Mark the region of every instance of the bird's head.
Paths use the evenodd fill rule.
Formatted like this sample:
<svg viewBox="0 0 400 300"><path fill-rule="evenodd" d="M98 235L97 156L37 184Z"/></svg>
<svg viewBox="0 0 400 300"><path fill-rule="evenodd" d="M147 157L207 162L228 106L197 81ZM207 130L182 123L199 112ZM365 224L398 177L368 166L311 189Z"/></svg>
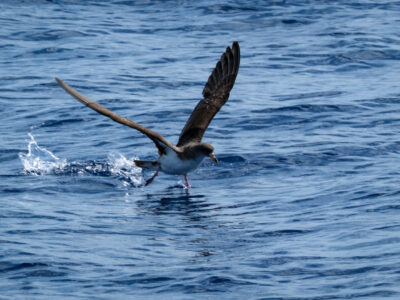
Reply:
<svg viewBox="0 0 400 300"><path fill-rule="evenodd" d="M207 143L201 143L199 149L204 155L209 157L217 164L218 164L218 160L215 156L213 152L214 150L214 148L211 144Z"/></svg>

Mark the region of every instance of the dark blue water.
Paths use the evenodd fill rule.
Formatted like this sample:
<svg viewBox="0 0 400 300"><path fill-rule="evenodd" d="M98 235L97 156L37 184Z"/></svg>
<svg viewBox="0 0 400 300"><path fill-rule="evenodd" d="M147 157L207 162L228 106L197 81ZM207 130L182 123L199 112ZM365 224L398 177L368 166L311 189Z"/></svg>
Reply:
<svg viewBox="0 0 400 300"><path fill-rule="evenodd" d="M400 299L400 2L394 1L168 1L1 1L0 9L0 299L377 299ZM213 144L220 163L217 167L208 158L189 178L193 187L190 191L184 190L182 178L163 174L147 187L142 184L152 173L138 170L132 163L133 158L152 159L158 157L153 144L138 132L115 123L83 106L59 88L53 78L58 76L88 96L116 112L157 131L175 143L190 112L200 98L203 86L220 55L235 39L240 42L242 55L241 68L229 100L210 126L204 140Z"/></svg>

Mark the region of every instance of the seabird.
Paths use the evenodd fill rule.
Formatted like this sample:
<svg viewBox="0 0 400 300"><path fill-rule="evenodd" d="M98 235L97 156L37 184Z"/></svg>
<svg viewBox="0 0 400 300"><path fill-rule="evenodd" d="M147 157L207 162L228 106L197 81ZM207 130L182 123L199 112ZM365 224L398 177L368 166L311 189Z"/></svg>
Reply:
<svg viewBox="0 0 400 300"><path fill-rule="evenodd" d="M215 163L219 163L213 152L214 148L211 144L202 142L202 138L208 126L216 114L227 101L231 90L233 86L238 73L240 61L240 48L238 42L234 41L231 47L227 47L207 81L203 90L203 99L199 101L185 125L180 135L177 145L175 146L158 133L147 128L115 113L88 98L69 86L59 79L55 78L58 84L68 93L82 103L99 113L108 117L117 122L137 130L145 135L153 141L158 150L159 158L154 161L148 161L134 160L135 164L140 168L152 170L156 171L152 177L146 181L146 185L150 184L158 174L161 171L168 174L179 175L183 175L188 188L191 188L187 176L188 173L196 169L205 157L210 157Z"/></svg>

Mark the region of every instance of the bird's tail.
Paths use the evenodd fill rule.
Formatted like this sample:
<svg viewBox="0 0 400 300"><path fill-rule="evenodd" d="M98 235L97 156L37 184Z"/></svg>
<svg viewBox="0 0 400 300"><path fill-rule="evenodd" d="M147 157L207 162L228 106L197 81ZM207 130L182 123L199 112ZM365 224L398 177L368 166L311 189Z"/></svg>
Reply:
<svg viewBox="0 0 400 300"><path fill-rule="evenodd" d="M158 170L159 165L158 161L148 161L134 160L134 162L136 165L137 166L144 169L154 170Z"/></svg>

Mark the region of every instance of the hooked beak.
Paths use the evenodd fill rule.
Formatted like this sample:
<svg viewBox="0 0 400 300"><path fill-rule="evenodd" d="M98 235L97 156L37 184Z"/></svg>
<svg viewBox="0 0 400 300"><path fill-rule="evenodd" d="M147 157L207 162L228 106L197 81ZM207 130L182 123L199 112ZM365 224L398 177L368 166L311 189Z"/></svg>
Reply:
<svg viewBox="0 0 400 300"><path fill-rule="evenodd" d="M209 156L216 164L218 164L218 160L213 153L210 153Z"/></svg>

